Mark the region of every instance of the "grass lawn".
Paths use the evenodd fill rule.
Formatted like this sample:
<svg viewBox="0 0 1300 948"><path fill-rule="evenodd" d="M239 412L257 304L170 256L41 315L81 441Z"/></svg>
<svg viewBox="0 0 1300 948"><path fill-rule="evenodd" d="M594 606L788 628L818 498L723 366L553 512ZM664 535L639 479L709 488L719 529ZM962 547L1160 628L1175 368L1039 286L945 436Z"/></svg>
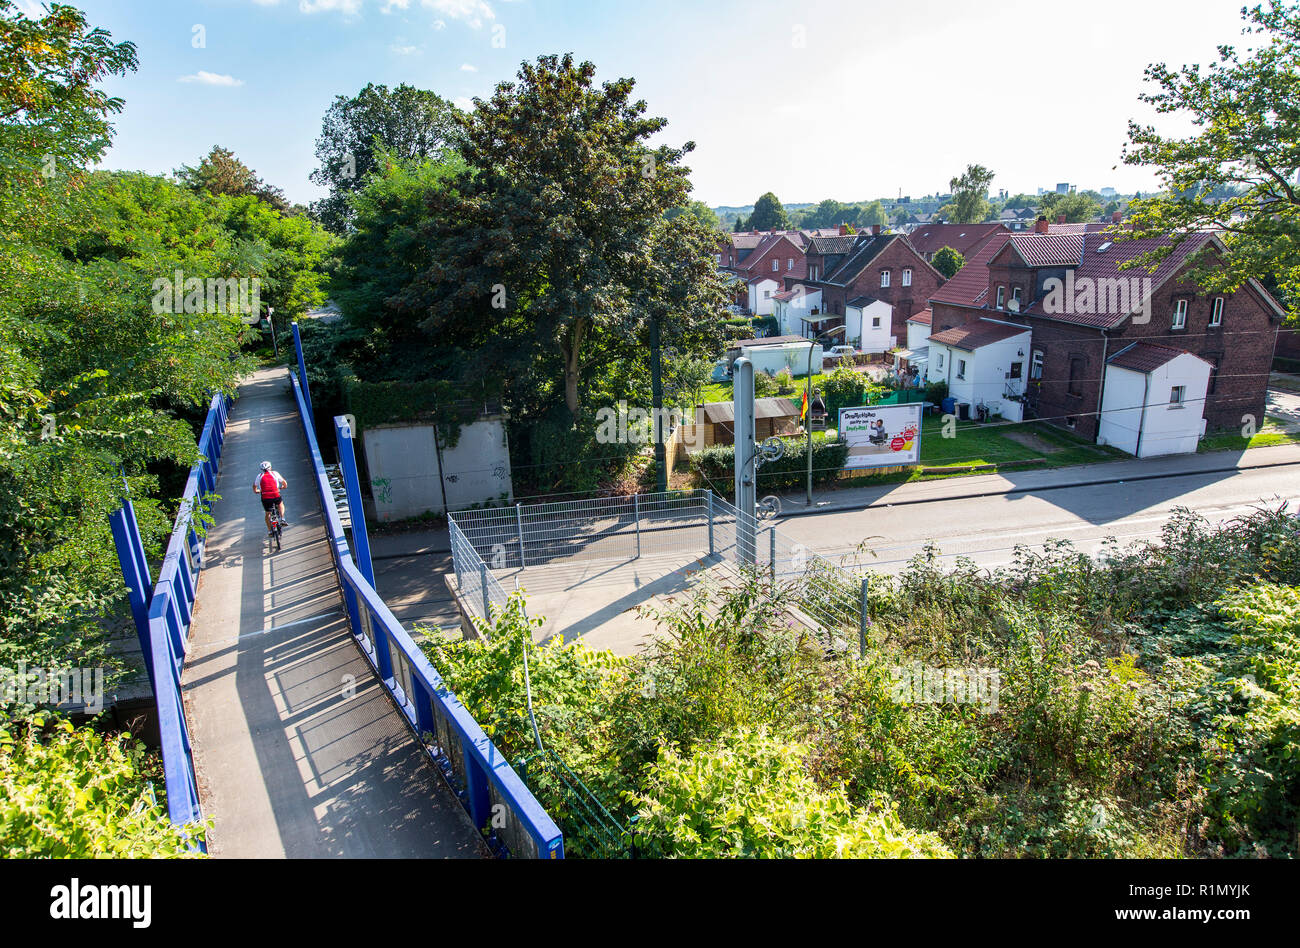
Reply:
<svg viewBox="0 0 1300 948"><path fill-rule="evenodd" d="M1249 439L1242 436L1239 431L1228 431L1211 434L1201 441L1198 450L1199 454L1215 451L1242 450L1253 448L1295 443L1300 443L1300 432L1286 432L1273 427L1279 424L1277 419L1269 418L1266 422L1266 427Z"/></svg>
<svg viewBox="0 0 1300 948"><path fill-rule="evenodd" d="M729 381L709 384L703 391L703 403L731 402L733 398L733 383ZM793 399L797 402L806 388L806 376L799 376L794 379L796 389L791 393L775 396ZM814 389L821 385L830 377L825 374L813 374L813 381Z"/></svg>

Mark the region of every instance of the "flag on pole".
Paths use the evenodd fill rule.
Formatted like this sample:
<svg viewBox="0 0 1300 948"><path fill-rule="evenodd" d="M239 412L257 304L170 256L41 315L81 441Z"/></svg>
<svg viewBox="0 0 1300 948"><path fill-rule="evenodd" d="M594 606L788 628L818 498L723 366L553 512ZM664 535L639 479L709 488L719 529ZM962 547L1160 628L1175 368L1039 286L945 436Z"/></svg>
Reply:
<svg viewBox="0 0 1300 948"><path fill-rule="evenodd" d="M803 421L807 419L809 403L807 390L801 395L801 401L800 420Z"/></svg>

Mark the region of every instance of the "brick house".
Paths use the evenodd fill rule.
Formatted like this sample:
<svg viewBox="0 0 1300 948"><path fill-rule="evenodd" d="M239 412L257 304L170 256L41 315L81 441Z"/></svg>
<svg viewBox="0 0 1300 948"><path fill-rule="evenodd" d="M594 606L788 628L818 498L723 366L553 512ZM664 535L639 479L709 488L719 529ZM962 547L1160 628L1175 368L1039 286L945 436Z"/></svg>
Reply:
<svg viewBox="0 0 1300 948"><path fill-rule="evenodd" d="M806 274L805 250L808 238L799 231L728 235L721 246L718 258L719 267L743 283L735 302L756 316L772 315L775 294L782 291L784 277L800 279Z"/></svg>
<svg viewBox="0 0 1300 948"><path fill-rule="evenodd" d="M844 325L850 345L868 334L868 323L885 310L878 304L889 306L888 321L879 325L880 337L895 340L886 349L906 340L906 319L925 307L926 300L944 283L944 277L918 253L907 237L882 233L877 225L867 234L811 238L806 250L807 276L785 278L785 295L798 294L817 302L803 311L798 326L782 326L784 331L811 337Z"/></svg>
<svg viewBox="0 0 1300 948"><path fill-rule="evenodd" d="M965 260L976 254L990 240L999 234L1009 233L1011 229L998 222L990 223L964 224L939 223L918 227L909 234L908 238L918 253L928 261L932 262L935 255L942 248L949 247L961 254Z"/></svg>
<svg viewBox="0 0 1300 948"><path fill-rule="evenodd" d="M929 378L945 377L938 367L935 340L982 322L1027 329L1032 334L1021 363L1008 366L1003 399L1021 403L1006 414L1043 419L1092 440L1110 441L1105 425L1130 408L1195 411L1175 416L1183 428L1160 435L1182 445L1192 427L1196 437L1211 429L1240 428L1250 416L1262 425L1270 366L1285 313L1269 293L1253 280L1233 294L1206 294L1187 277L1193 255L1204 251L1210 263L1223 245L1214 233L1192 235L1152 272L1121 266L1169 243L1165 240L1114 240L1115 235L1088 228L1046 228L1040 220L1038 232L995 237L932 299ZM1107 385L1130 384L1132 372L1145 377L1142 406L1120 406L1107 399ZM1204 371L1203 397L1187 398L1202 382L1194 376ZM1190 375L1169 382L1171 370Z"/></svg>

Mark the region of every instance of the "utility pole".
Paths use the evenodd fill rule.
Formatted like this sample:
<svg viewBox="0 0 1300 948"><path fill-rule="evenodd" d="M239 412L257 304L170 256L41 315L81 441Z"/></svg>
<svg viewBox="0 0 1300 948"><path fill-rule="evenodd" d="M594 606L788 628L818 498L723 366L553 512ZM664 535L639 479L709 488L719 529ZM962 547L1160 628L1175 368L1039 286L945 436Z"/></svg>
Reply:
<svg viewBox="0 0 1300 948"><path fill-rule="evenodd" d="M742 563L755 564L757 552L756 480L757 466L757 454L754 394L754 366L748 358L740 358L735 363L733 393L735 475L735 491L737 515L737 553Z"/></svg>
<svg viewBox="0 0 1300 948"><path fill-rule="evenodd" d="M660 319L657 314L652 314L650 321L650 330L652 389L652 434L654 441L654 451L656 470L657 489L661 494L668 491L668 483L666 465L666 449L664 443L663 412L662 360Z"/></svg>

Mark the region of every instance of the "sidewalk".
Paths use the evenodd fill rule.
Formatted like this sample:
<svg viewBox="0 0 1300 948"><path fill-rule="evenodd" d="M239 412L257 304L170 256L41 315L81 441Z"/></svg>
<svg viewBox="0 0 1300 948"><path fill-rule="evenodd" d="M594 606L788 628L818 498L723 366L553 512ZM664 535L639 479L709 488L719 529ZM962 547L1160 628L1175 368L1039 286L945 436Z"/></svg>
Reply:
<svg viewBox="0 0 1300 948"><path fill-rule="evenodd" d="M813 489L813 508L807 508L805 491L780 495L784 518L825 512L954 500L1015 493L1029 493L1103 484L1121 483L1174 476L1219 473L1300 463L1300 445L1291 444L1233 452L1217 452L1142 460L1134 459L1051 469L1016 471L999 474L958 476L934 480L827 491Z"/></svg>
<svg viewBox="0 0 1300 948"><path fill-rule="evenodd" d="M240 389L227 432L205 570L201 573L191 646L183 674L183 687L204 814L215 819L208 847L213 856L243 858L384 857L428 858L485 856L480 834L406 727L354 643L344 615L303 438L284 368L258 370ZM285 495L288 520L281 553L268 554L262 509L251 488L260 460L271 460L290 485Z"/></svg>

